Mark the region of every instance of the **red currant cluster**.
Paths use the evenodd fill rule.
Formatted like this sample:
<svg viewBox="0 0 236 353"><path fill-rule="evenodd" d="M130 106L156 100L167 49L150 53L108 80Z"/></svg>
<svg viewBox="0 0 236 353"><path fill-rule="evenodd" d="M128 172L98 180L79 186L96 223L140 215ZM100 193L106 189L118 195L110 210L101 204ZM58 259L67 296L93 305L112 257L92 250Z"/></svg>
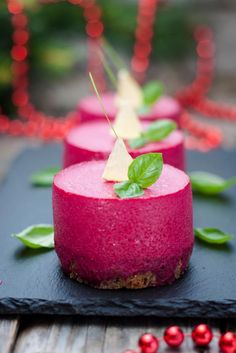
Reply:
<svg viewBox="0 0 236 353"><path fill-rule="evenodd" d="M153 26L155 19L155 15L156 9L159 3L159 0L140 0L138 5L137 28L136 26L135 37L136 39L134 47L134 51L133 56L131 60L131 65L132 69L139 81L143 81L145 73L149 66L149 60L152 49L152 45L151 43L153 35Z"/></svg>
<svg viewBox="0 0 236 353"><path fill-rule="evenodd" d="M217 103L205 97L206 93L208 92L211 87L214 76L214 68L215 48L213 34L211 30L207 27L203 26L198 28L195 32L195 38L197 43L197 47L196 49L198 57L197 71L197 75L194 82L188 89L187 95L181 98L186 99L185 104L193 107L197 111L209 117L213 117L222 119L226 119L232 121L236 121L236 108Z"/></svg>
<svg viewBox="0 0 236 353"><path fill-rule="evenodd" d="M197 106L203 101L206 94L207 94L211 87L214 75L214 60L215 50L213 34L209 28L205 26L201 26L195 29L194 36L196 43L197 65L196 76L193 82L175 95L184 108L193 108L198 111ZM215 127L195 121L186 110L182 117L181 125L188 131L190 135L186 140L186 146L191 149L197 149L203 151L207 151L220 145L223 138L221 131ZM217 116L217 111L212 112L212 117Z"/></svg>
<svg viewBox="0 0 236 353"><path fill-rule="evenodd" d="M208 325L202 324L198 324L193 330L191 334L192 340L196 347L208 347L213 338L213 333L211 329ZM172 348L179 348L184 341L184 338L189 335L183 333L182 329L178 326L170 326L164 331L163 339L168 346ZM144 333L140 338L138 342L139 349L140 353L157 353L159 348L160 340L155 336L149 333ZM219 341L219 348L222 353L236 353L236 335L232 332L229 331L217 337ZM137 353L137 351L133 350L127 350L123 353Z"/></svg>

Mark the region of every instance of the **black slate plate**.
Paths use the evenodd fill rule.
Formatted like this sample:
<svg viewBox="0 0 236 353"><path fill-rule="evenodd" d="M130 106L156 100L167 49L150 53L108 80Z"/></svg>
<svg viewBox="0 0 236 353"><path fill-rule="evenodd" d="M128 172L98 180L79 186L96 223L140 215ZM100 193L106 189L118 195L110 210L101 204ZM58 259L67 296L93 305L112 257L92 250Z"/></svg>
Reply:
<svg viewBox="0 0 236 353"><path fill-rule="evenodd" d="M54 251L34 251L26 249L15 239L8 236L34 223L52 223L51 198L51 189L31 188L28 180L31 173L42 168L59 164L61 151L59 146L49 145L38 149L26 150L15 162L8 176L0 189L0 278L3 282L0 286L0 314L27 314L31 313L58 314L109 315L125 316L146 315L156 315L166 317L236 317L236 238L230 245L219 248L205 245L197 242L194 250L189 269L184 277L171 286L134 291L135 290L103 291L73 282L63 274L60 268ZM194 197L194 222L196 226L212 226L221 228L236 235L236 187L218 199ZM236 151L226 152L220 150L205 154L194 152L188 154L189 170L205 170L217 173L226 177L236 176Z"/></svg>

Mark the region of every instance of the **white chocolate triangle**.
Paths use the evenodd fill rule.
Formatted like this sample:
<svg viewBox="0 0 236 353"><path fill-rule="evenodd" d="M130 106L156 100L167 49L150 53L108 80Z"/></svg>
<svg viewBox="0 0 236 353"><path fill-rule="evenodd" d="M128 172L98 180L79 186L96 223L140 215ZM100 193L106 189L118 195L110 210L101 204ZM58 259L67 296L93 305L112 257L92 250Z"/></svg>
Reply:
<svg viewBox="0 0 236 353"><path fill-rule="evenodd" d="M128 180L128 169L133 160L131 156L130 156L122 139L118 138L115 143L112 151L110 154L108 159L102 176L104 180L111 181L115 181L119 182Z"/></svg>
<svg viewBox="0 0 236 353"><path fill-rule="evenodd" d="M116 103L118 107L122 101L123 100L128 100L131 105L136 109L140 108L143 104L143 95L141 87L139 85L127 70L121 69L118 73L117 92Z"/></svg>
<svg viewBox="0 0 236 353"><path fill-rule="evenodd" d="M126 103L126 104L121 105L116 116L114 124L114 128L118 136L124 139L133 139L137 138L141 135L142 129L142 127L137 114L136 113L134 109L131 105Z"/></svg>

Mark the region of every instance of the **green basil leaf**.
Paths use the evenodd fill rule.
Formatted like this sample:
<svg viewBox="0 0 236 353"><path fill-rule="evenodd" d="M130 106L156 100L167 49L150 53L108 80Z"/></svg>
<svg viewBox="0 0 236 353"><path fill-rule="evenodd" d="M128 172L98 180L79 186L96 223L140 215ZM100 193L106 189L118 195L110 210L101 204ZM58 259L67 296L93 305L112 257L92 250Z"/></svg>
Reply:
<svg viewBox="0 0 236 353"><path fill-rule="evenodd" d="M33 225L28 227L19 233L13 234L11 235L14 237L18 239L27 247L35 249L44 248L54 248L54 229L52 225L43 224L39 224L37 225Z"/></svg>
<svg viewBox="0 0 236 353"><path fill-rule="evenodd" d="M59 172L61 168L57 167L50 167L52 168L47 168L37 172L32 175L30 179L31 180L31 184L35 186L45 187L49 187L52 185L55 174Z"/></svg>
<svg viewBox="0 0 236 353"><path fill-rule="evenodd" d="M176 123L172 120L168 119L161 119L163 120L158 120L153 123L149 125L147 130L144 134L144 138L145 137L150 141L155 142L163 140L165 138L171 134L177 127Z"/></svg>
<svg viewBox="0 0 236 353"><path fill-rule="evenodd" d="M158 98L162 95L164 90L163 85L161 82L157 81L149 81L143 88L143 95L144 105L145 105L149 106L154 104Z"/></svg>
<svg viewBox="0 0 236 353"><path fill-rule="evenodd" d="M123 199L126 198L132 198L142 196L144 193L143 189L137 184L129 181L125 181L123 182L114 184L114 190L117 195L121 198Z"/></svg>
<svg viewBox="0 0 236 353"><path fill-rule="evenodd" d="M144 137L144 135L141 135L140 137L130 140L129 141L129 145L132 149L136 149L144 146L149 142L147 138Z"/></svg>
<svg viewBox="0 0 236 353"><path fill-rule="evenodd" d="M232 240L233 236L230 234L225 233L222 231L218 229L214 228L197 228L193 231L195 231L195 236L201 240L208 243L215 244L223 244L229 241L230 240Z"/></svg>
<svg viewBox="0 0 236 353"><path fill-rule="evenodd" d="M129 167L128 172L128 176L130 181L137 184L142 188L146 188L154 184L159 177L162 171L163 165L163 161L162 154L160 153L147 153L149 154L144 154L139 156L135 158Z"/></svg>
<svg viewBox="0 0 236 353"><path fill-rule="evenodd" d="M150 106L144 105L137 110L138 115L145 115L149 113L151 109Z"/></svg>
<svg viewBox="0 0 236 353"><path fill-rule="evenodd" d="M199 172L194 172L190 173L190 178L192 185L192 191L207 195L216 195L231 187L236 184L236 178L234 178L227 180L223 179L223 178L213 174L205 172Z"/></svg>

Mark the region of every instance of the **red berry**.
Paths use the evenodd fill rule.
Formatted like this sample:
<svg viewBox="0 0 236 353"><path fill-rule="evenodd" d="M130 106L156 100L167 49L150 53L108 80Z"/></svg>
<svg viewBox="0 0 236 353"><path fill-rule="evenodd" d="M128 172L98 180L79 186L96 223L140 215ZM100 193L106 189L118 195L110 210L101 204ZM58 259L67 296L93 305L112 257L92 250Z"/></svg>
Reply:
<svg viewBox="0 0 236 353"><path fill-rule="evenodd" d="M222 352L225 353L234 353L236 350L236 335L232 332L226 332L225 334L221 335L219 342L219 346Z"/></svg>
<svg viewBox="0 0 236 353"><path fill-rule="evenodd" d="M141 336L138 343L142 353L155 353L158 351L159 345L159 341L154 335L147 333L145 333L145 334Z"/></svg>
<svg viewBox="0 0 236 353"><path fill-rule="evenodd" d="M204 324L199 324L201 325L197 325L192 332L192 338L194 342L196 345L201 347L208 346L211 341L213 337L212 331L211 330L209 326Z"/></svg>
<svg viewBox="0 0 236 353"><path fill-rule="evenodd" d="M184 334L180 327L176 326L171 326L167 328L164 333L164 339L167 344L171 347L179 347L182 343L184 340Z"/></svg>

